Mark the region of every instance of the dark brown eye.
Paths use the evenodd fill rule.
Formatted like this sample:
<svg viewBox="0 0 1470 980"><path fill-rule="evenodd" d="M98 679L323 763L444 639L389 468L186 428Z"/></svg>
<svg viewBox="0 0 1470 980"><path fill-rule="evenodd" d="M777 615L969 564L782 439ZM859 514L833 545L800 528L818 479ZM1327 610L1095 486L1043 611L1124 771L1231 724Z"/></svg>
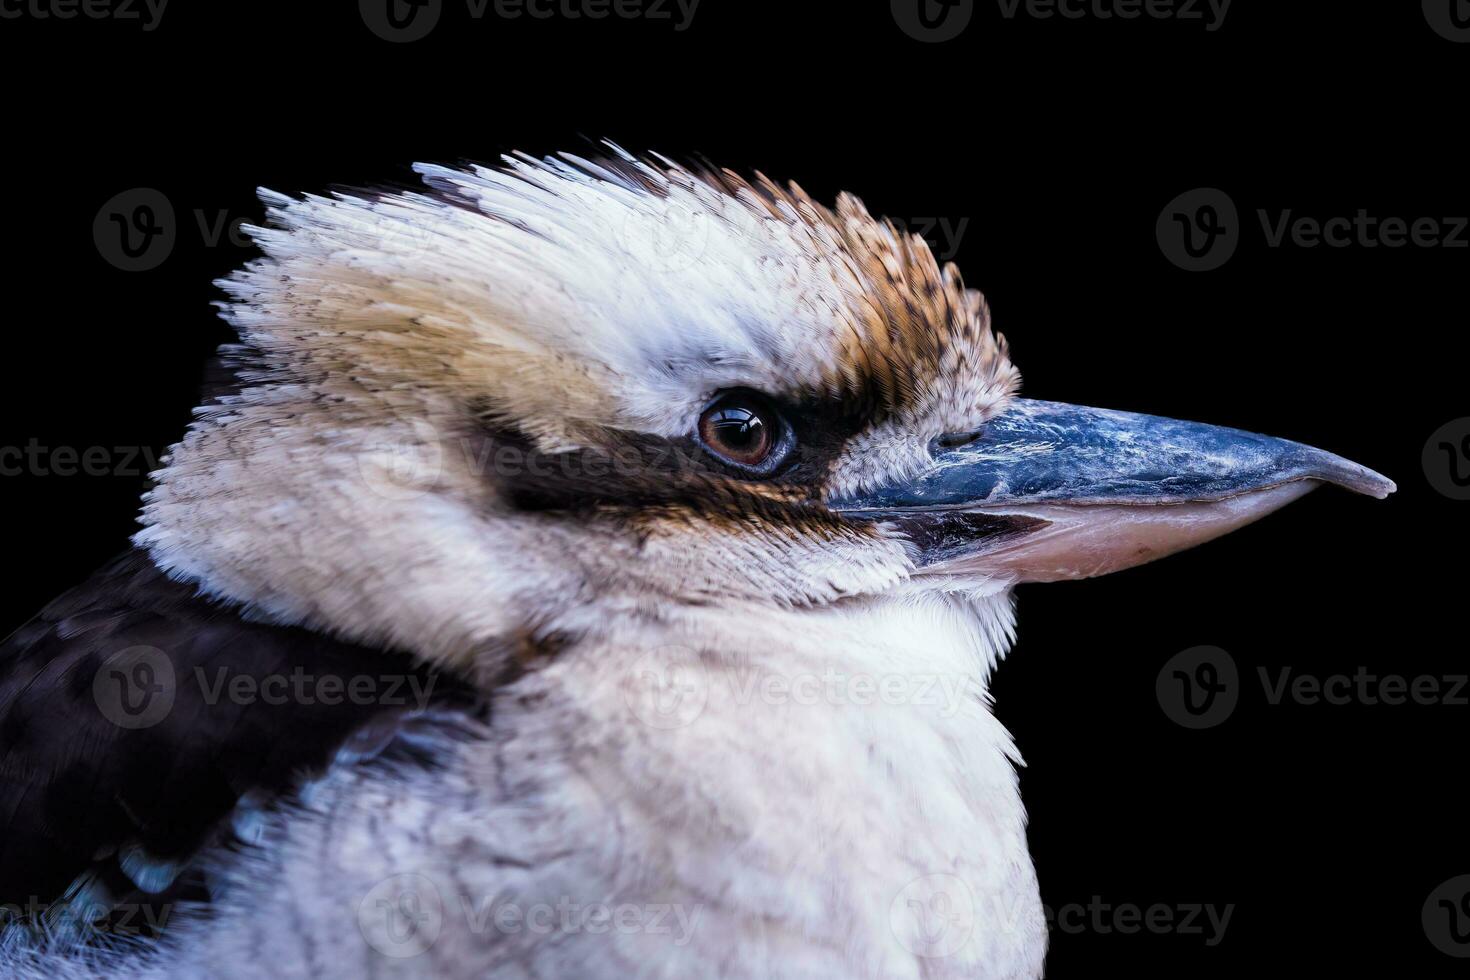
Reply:
<svg viewBox="0 0 1470 980"><path fill-rule="evenodd" d="M709 451L739 468L759 473L772 471L788 448L784 425L780 417L765 399L753 393L733 393L720 397L702 413L699 422L699 439Z"/></svg>

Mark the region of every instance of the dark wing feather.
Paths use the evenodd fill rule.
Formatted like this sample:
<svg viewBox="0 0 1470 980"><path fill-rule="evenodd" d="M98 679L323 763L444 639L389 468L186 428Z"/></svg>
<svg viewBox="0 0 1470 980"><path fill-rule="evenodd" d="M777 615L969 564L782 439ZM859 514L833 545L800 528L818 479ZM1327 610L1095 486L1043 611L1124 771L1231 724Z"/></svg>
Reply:
<svg viewBox="0 0 1470 980"><path fill-rule="evenodd" d="M429 705L476 711L474 698L464 685L404 656L342 642L312 631L248 621L231 609L198 596L194 588L171 580L136 550L117 559L0 643L0 906L53 903L79 876L90 872L102 880L121 881L119 855L140 849L159 863L185 865L200 847L216 839L222 823L246 792L256 801L290 793L305 778L322 771L354 733L385 730ZM108 674L97 687L99 672L135 669L146 661L145 685L130 692L129 707L150 706L139 716L121 716ZM161 715L146 698L169 695L173 702ZM231 695L230 683L242 684L243 698Z"/></svg>

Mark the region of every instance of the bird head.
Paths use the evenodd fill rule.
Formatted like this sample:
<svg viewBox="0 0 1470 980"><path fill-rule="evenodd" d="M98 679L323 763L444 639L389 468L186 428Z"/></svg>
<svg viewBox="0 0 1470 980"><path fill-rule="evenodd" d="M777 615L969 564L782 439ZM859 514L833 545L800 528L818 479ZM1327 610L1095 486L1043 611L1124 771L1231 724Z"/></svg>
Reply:
<svg viewBox="0 0 1470 980"><path fill-rule="evenodd" d="M241 385L204 408L147 495L140 541L169 572L263 615L462 664L506 637L595 629L624 617L664 617L695 609L800 609L892 599L919 591L994 593L1020 581L1090 576L1151 560L1245 524L1324 481L1383 497L1393 484L1357 465L1302 445L1208 426L1016 398L1019 376L981 298L918 239L874 218L850 195L825 208L795 186L631 157L615 149L606 159L509 157L499 169L420 166L423 190L295 198L264 192L269 221L251 231L264 256L224 281L223 313L242 341L226 350Z"/></svg>

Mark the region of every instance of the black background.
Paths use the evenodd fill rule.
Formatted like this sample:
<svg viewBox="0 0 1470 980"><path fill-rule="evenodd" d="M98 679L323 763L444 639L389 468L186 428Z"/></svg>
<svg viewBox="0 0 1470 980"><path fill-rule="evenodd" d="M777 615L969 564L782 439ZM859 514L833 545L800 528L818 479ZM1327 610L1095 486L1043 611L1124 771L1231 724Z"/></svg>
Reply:
<svg viewBox="0 0 1470 980"><path fill-rule="evenodd" d="M152 32L125 20L0 19L6 87L4 230L5 371L0 446L166 448L187 423L207 353L229 335L211 311L212 281L253 254L228 240L211 246L198 221L257 219L256 185L293 192L407 180L411 161L492 160L504 151L585 150L590 137L796 180L822 200L848 188L879 212L912 222L969 219L954 255L1010 340L1029 395L1215 422L1297 439L1350 457L1397 479L1401 491L1385 503L1326 489L1251 528L1183 556L1101 580L1020 589L1020 641L995 681L997 709L1029 761L1022 782L1046 905L1235 905L1223 942L1208 947L1200 934L1055 930L1048 976L1238 976L1252 968L1303 976L1388 967L1403 976L1463 976L1467 964L1433 949L1420 910L1437 884L1470 870L1464 818L1466 705L1268 704L1256 670L1448 676L1466 671L1462 572L1467 506L1433 490L1420 461L1429 435L1465 409L1467 248L1268 247L1256 210L1307 216L1464 217L1464 93L1470 50L1431 31L1419 4L1236 3L1215 32L1197 20L1003 17L989 0L957 40L922 44L901 30L886 3L813 4L704 0L687 31L658 20L475 20L454 0L426 40L394 45L371 34L354 4L175 3ZM138 472L89 477L28 472L0 478L9 562L0 627L7 630L127 543L145 478ZM1219 727L1186 731L1161 711L1154 681L1171 655L1203 643L1227 649L1241 669L1240 707ZM1218 271L1183 272L1162 255L1154 223L1172 197L1200 186L1225 190L1240 211L1239 251ZM93 220L110 197L138 186L160 189L176 209L176 246L156 270L129 273L108 264L93 239Z"/></svg>

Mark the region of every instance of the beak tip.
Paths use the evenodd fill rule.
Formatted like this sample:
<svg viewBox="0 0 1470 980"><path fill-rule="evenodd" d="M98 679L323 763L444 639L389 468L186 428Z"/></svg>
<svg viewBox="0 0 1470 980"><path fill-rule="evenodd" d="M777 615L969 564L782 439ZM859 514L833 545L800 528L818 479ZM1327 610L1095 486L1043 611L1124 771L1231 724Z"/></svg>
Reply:
<svg viewBox="0 0 1470 980"><path fill-rule="evenodd" d="M1395 482L1375 471L1340 457L1330 456L1325 465L1317 472L1308 474L1313 478L1340 486L1351 491L1381 500L1396 492L1398 488Z"/></svg>
<svg viewBox="0 0 1470 980"><path fill-rule="evenodd" d="M1375 473L1374 476L1377 477L1378 484L1369 494L1377 499L1385 499L1389 496L1397 491L1397 486L1395 482L1387 478Z"/></svg>

